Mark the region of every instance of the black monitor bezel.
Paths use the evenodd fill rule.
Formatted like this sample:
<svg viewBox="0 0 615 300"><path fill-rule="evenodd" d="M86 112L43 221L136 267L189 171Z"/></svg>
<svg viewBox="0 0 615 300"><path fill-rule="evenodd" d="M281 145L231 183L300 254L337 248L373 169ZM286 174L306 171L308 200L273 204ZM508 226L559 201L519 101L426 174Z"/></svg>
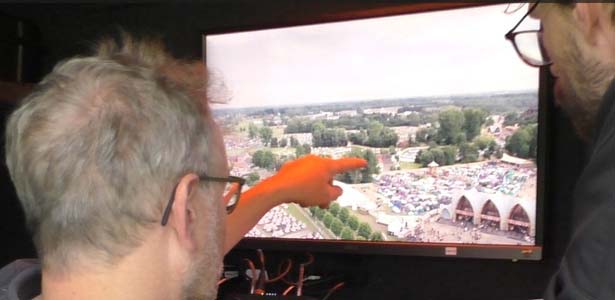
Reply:
<svg viewBox="0 0 615 300"><path fill-rule="evenodd" d="M544 211L545 195L548 188L545 181L548 170L548 155L550 146L548 141L549 129L548 123L550 119L548 111L548 102L552 97L552 81L547 68L540 68L539 74L538 103L538 136L537 177L536 219L535 245L456 244L450 243L396 242L379 242L336 240L318 240L275 238L243 238L235 247L239 249L263 249L279 251L304 251L308 249L313 252L364 254L371 255L390 255L465 258L519 260L530 260L537 261L543 259L544 235ZM308 13L301 18L290 20L281 20L241 26L222 26L202 31L202 53L204 62L206 57L206 35L213 35L321 24L427 12L459 9L498 4L494 3L434 3L367 5L355 5L341 8L335 7L331 13L316 13L312 15Z"/></svg>

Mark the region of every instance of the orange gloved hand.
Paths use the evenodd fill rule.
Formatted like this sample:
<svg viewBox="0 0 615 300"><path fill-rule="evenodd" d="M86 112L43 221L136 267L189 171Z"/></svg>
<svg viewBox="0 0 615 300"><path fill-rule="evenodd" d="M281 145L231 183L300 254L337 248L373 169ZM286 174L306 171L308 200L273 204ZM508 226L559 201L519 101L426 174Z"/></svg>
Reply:
<svg viewBox="0 0 615 300"><path fill-rule="evenodd" d="M338 198L342 193L342 189L332 184L335 175L357 169L367 167L367 161L357 158L349 158L335 159L325 158L313 155L308 155L284 164L277 174L269 178L270 183L274 184L278 189L278 196L281 197L282 202L294 202L304 207L313 206L319 206L324 209L329 206L330 202Z"/></svg>

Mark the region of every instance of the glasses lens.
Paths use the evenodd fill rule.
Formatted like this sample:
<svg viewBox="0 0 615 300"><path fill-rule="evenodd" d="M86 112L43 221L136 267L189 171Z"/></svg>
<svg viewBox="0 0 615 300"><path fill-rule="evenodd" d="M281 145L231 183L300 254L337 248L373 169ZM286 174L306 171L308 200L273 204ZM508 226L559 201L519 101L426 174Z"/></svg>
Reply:
<svg viewBox="0 0 615 300"><path fill-rule="evenodd" d="M536 66L541 66L547 64L548 60L544 54L541 47L541 32L535 31L529 32L521 32L515 35L514 41L517 48L521 56L529 63Z"/></svg>

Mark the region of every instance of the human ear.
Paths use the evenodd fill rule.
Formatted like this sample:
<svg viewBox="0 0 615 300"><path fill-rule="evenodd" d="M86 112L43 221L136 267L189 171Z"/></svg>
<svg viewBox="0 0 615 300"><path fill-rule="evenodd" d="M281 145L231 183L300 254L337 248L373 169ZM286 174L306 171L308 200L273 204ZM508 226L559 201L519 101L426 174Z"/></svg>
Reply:
<svg viewBox="0 0 615 300"><path fill-rule="evenodd" d="M175 190L174 199L168 225L175 233L180 245L189 251L195 250L197 246L194 233L196 212L197 190L199 181L199 177L195 174L187 174L181 178Z"/></svg>

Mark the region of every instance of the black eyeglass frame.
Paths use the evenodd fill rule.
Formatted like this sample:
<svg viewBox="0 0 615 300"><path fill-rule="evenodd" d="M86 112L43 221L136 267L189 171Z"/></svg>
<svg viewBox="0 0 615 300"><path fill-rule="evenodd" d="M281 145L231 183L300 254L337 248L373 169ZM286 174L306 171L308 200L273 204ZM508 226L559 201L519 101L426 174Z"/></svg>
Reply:
<svg viewBox="0 0 615 300"><path fill-rule="evenodd" d="M244 178L235 176L221 177L215 177L209 176L205 174L199 174L198 176L200 180L207 181L219 182L230 183L238 183L239 186L234 197L236 197L236 201L230 206L226 205L226 210L227 214L231 214L234 210L240 200L241 192L242 188L246 181ZM168 221L174 200L176 191L178 185L176 184L173 190L169 200L164 210L161 222L161 225L164 226L168 223Z"/></svg>
<svg viewBox="0 0 615 300"><path fill-rule="evenodd" d="M542 28L537 30L528 30L515 32L515 31L525 19L529 15L533 12L533 11L538 5L540 1L536 1L536 2L529 5L532 5L528 10L526 14L518 21L514 27L505 34L505 38L511 42L516 52L521 59L523 61L527 64L533 67L540 67L549 65L552 63L549 58L545 56L547 59L547 61L543 63L537 64L528 59L520 50L517 44L516 45L515 37L520 34L532 33L536 33L542 40ZM541 52L546 53L542 46L542 44L540 41Z"/></svg>

